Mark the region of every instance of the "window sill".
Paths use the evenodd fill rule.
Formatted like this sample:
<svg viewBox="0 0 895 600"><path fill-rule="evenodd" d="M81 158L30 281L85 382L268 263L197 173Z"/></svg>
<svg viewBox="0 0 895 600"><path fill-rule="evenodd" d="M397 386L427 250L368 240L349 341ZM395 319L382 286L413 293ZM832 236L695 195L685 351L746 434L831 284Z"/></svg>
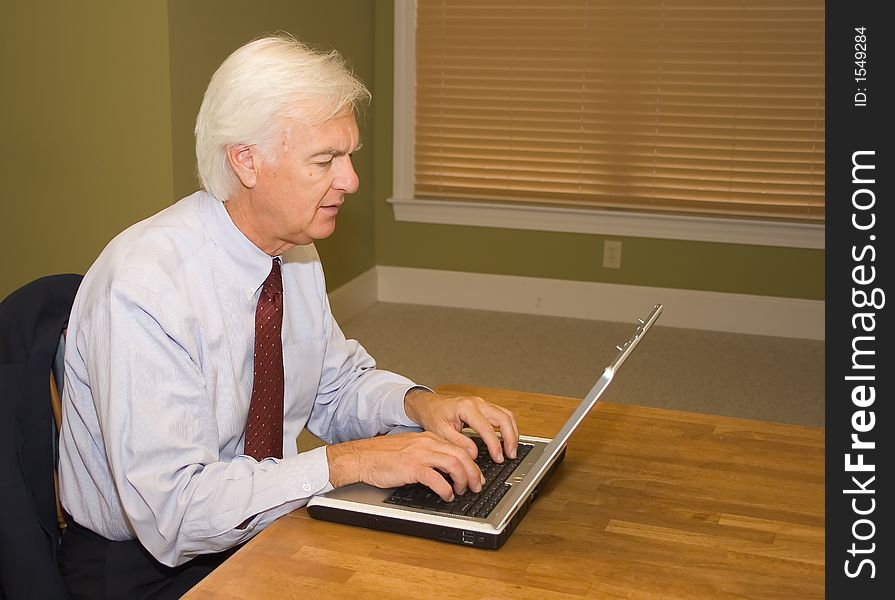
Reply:
<svg viewBox="0 0 895 600"><path fill-rule="evenodd" d="M397 221L579 233L740 244L815 249L825 249L825 227L821 224L813 224L679 215L647 214L605 210L533 205L511 205L482 202L463 202L409 198L391 198L387 201L393 206L395 217Z"/></svg>

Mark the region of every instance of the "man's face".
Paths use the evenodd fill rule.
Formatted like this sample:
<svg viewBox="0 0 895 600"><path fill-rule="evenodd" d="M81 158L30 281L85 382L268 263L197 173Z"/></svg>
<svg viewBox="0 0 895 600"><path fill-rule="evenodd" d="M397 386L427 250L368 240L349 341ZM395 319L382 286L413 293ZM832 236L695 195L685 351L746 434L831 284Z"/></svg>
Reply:
<svg viewBox="0 0 895 600"><path fill-rule="evenodd" d="M334 232L336 217L346 195L357 191L359 183L350 155L359 148L359 132L353 113L346 113L318 125L310 126L293 119L286 119L279 139L266 154L258 167L256 184L251 194L250 208L257 233L280 250L326 238Z"/></svg>

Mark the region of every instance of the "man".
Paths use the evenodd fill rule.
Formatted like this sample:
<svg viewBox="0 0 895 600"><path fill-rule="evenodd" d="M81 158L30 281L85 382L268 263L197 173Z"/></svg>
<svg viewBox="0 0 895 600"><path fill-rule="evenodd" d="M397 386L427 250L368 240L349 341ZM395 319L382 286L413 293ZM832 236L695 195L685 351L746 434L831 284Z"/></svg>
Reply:
<svg viewBox="0 0 895 600"><path fill-rule="evenodd" d="M240 48L224 61L211 79L196 122L197 165L204 189L119 234L103 251L85 277L72 310L68 334L60 463L61 501L71 520L63 541L61 567L74 596L177 597L223 560L231 550L316 494L357 480L384 487L422 481L446 500L468 488L479 492L484 479L473 461L475 446L458 431L467 424L483 436L495 461L514 456L518 434L512 414L479 398L440 396L396 374L376 369L374 361L355 340L346 340L330 313L321 266L312 242L333 234L338 209L359 184L350 156L361 146L354 112L370 95L336 55L314 52L292 38L264 37ZM294 441L304 426L331 444L299 455ZM426 433L379 436L395 426L422 425Z"/></svg>

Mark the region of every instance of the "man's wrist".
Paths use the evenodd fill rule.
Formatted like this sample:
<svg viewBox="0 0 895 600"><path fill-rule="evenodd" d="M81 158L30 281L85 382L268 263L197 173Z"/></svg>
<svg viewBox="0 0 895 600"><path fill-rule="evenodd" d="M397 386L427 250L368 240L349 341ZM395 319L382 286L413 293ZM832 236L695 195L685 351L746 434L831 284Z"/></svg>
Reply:
<svg viewBox="0 0 895 600"><path fill-rule="evenodd" d="M434 393L429 389L422 386L416 386L411 388L405 393L404 400L404 411L407 417L419 425L421 424L419 417L415 409L415 404L420 401L425 401L425 396Z"/></svg>
<svg viewBox="0 0 895 600"><path fill-rule="evenodd" d="M328 445L326 448L327 460L329 471L329 483L336 488L355 483L361 480L360 473L360 452L357 446L359 442L347 442L338 444Z"/></svg>

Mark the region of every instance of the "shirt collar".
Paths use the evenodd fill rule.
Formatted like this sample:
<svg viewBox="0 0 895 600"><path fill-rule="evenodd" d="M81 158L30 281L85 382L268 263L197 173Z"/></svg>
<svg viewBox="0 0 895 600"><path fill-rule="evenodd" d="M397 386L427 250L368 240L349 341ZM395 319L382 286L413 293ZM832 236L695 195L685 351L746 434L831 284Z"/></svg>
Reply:
<svg viewBox="0 0 895 600"><path fill-rule="evenodd" d="M200 206L211 240L232 267L239 286L243 289L248 297L254 296L270 273L272 265L272 257L253 244L234 224L223 203L207 192L201 192Z"/></svg>

